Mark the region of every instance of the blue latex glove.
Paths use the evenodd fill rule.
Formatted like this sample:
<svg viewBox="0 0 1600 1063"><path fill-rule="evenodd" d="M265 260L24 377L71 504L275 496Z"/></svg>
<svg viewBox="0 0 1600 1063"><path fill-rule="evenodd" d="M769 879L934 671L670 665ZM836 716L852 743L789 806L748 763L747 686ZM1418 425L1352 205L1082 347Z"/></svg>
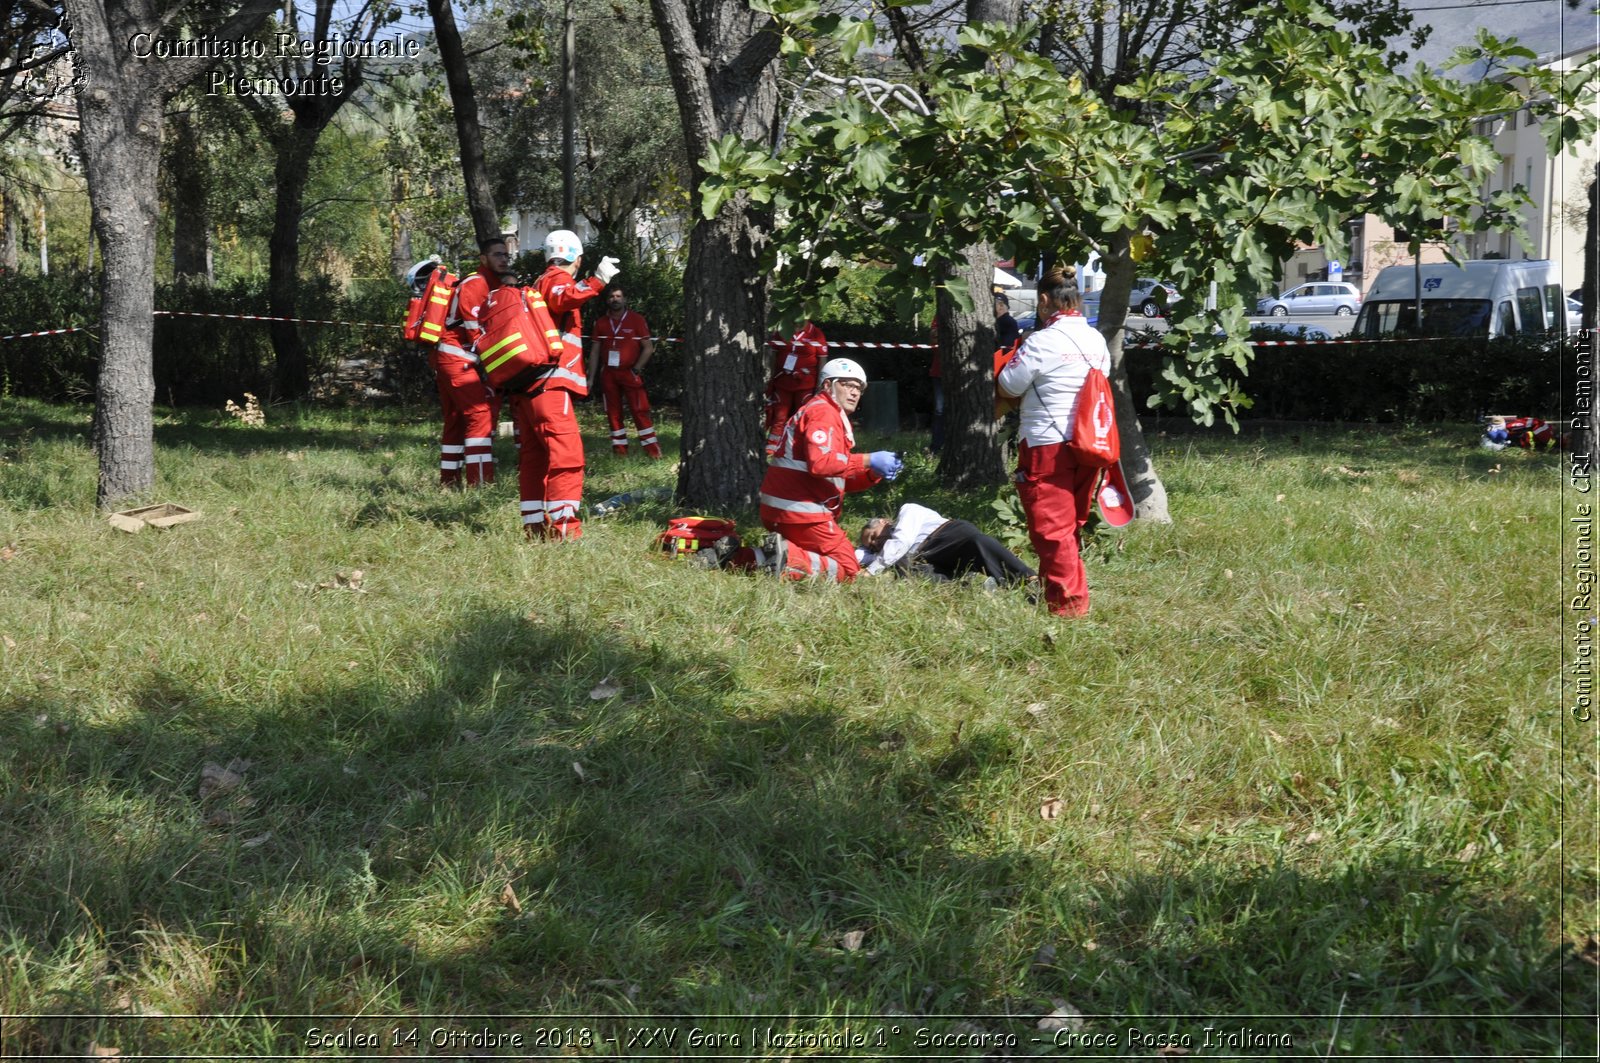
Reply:
<svg viewBox="0 0 1600 1063"><path fill-rule="evenodd" d="M871 452L868 458L869 468L885 480L892 481L897 477L903 468L903 464L899 458L894 452L885 451Z"/></svg>

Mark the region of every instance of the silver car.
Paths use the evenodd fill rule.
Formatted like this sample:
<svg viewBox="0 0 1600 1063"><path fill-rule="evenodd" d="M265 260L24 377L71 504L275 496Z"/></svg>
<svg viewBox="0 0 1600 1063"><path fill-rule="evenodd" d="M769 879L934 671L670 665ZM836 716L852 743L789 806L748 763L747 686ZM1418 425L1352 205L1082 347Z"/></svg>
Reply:
<svg viewBox="0 0 1600 1063"><path fill-rule="evenodd" d="M1352 316L1360 309L1362 295L1354 285L1340 282L1314 282L1300 285L1279 296L1260 299L1257 305L1257 314L1281 317L1303 314L1335 314L1339 316Z"/></svg>
<svg viewBox="0 0 1600 1063"><path fill-rule="evenodd" d="M1162 315L1181 298L1172 282L1148 278L1138 278L1130 293L1129 304L1130 310L1139 310L1146 318L1154 318Z"/></svg>

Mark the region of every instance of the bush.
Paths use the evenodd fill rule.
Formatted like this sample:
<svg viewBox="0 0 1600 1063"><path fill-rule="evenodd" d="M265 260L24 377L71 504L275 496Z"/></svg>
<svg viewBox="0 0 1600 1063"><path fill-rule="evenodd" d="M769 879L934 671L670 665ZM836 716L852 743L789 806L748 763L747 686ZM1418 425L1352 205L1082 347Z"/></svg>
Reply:
<svg viewBox="0 0 1600 1063"><path fill-rule="evenodd" d="M1239 412L1241 419L1379 422L1466 421L1488 412L1535 414L1552 420L1563 405L1558 373L1565 346L1545 338L1514 337L1496 340L1449 338L1354 344L1326 343L1282 347L1260 346L1246 373L1226 366L1225 376L1237 381L1254 406ZM1141 404L1154 390L1166 352L1158 347L1129 348L1127 362L1132 390Z"/></svg>
<svg viewBox="0 0 1600 1063"><path fill-rule="evenodd" d="M93 395L98 362L91 331L83 331L62 335L0 341L0 395L76 400ZM99 309L89 276L80 272L42 276L11 273L0 279L0 335L64 328L93 328Z"/></svg>

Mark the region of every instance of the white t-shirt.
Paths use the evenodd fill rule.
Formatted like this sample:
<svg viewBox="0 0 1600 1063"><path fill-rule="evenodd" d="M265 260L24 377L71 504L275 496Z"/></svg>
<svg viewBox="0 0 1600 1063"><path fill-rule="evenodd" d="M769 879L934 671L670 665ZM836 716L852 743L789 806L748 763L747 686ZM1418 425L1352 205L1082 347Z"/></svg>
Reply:
<svg viewBox="0 0 1600 1063"><path fill-rule="evenodd" d="M1020 435L1031 447L1065 442L1070 434L1078 394L1092 365L1110 376L1110 355L1103 336L1081 316L1058 314L1044 327L1028 334L1017 354L996 378L1000 392L1010 397L1020 398Z"/></svg>
<svg viewBox="0 0 1600 1063"><path fill-rule="evenodd" d="M889 537L883 544L880 553L866 565L869 574L880 574L920 547L929 536L948 520L929 508L913 503L906 503L898 512Z"/></svg>

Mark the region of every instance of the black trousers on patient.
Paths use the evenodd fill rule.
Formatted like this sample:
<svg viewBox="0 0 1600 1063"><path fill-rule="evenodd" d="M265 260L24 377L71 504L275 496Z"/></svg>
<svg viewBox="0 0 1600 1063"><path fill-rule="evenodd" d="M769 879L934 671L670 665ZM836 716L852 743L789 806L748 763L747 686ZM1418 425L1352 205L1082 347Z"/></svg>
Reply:
<svg viewBox="0 0 1600 1063"><path fill-rule="evenodd" d="M925 566L940 576L955 578L973 571L981 572L1002 584L1016 584L1034 576L1036 572L997 540L979 530L968 521L953 518L935 530L908 560L913 570Z"/></svg>

